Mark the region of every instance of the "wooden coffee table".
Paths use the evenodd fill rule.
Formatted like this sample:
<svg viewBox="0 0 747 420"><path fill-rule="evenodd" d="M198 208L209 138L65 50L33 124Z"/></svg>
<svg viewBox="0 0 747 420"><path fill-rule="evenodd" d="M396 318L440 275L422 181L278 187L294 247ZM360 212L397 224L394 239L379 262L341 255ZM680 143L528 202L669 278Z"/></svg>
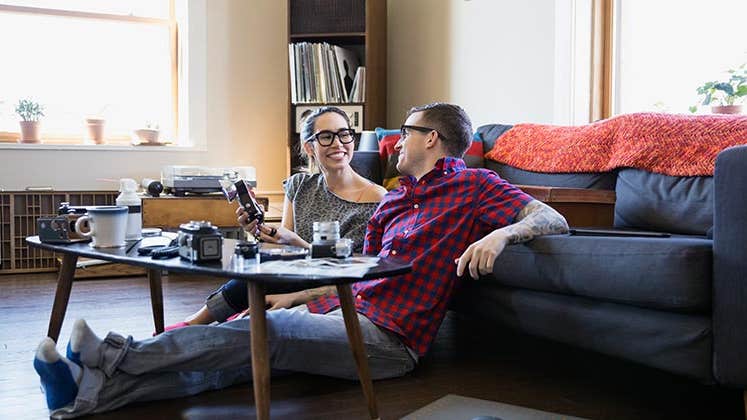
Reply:
<svg viewBox="0 0 747 420"><path fill-rule="evenodd" d="M270 374L265 307L265 291L267 286L278 287L291 291L332 285L336 286L350 344L371 418L378 418L377 406L350 284L361 281L404 274L412 270L411 264L391 259L380 259L376 267L371 268L361 277L330 277L314 275L263 273L260 265L257 270L247 271L235 270L231 260L236 240L224 239L222 262L201 264L194 264L177 257L165 260L154 260L146 256L139 256L137 252L139 242L123 248L99 249L90 247L89 243L57 244L41 243L37 235L25 238L29 246L63 254L62 264L59 271L56 293L47 335L56 341L61 329L70 295L77 259L81 256L104 260L146 268L150 285L152 307L156 332L164 331L163 301L161 275L163 270L244 280L248 282L251 329L250 340L253 375L253 385L257 418L268 419L270 410Z"/></svg>

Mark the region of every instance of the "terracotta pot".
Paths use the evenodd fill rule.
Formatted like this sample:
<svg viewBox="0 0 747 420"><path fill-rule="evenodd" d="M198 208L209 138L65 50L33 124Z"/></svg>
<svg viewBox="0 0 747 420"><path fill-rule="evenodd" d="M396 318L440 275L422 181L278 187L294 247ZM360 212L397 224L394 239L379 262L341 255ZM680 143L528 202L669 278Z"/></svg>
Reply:
<svg viewBox="0 0 747 420"><path fill-rule="evenodd" d="M96 118L89 118L85 120L87 124L88 138L90 139L96 144L105 144L104 131L105 120Z"/></svg>
<svg viewBox="0 0 747 420"><path fill-rule="evenodd" d="M720 106L711 106L712 113L717 114L742 114L742 105L722 105Z"/></svg>
<svg viewBox="0 0 747 420"><path fill-rule="evenodd" d="M21 136L19 142L24 143L40 143L40 139L39 130L40 125L38 121L20 121L21 131Z"/></svg>

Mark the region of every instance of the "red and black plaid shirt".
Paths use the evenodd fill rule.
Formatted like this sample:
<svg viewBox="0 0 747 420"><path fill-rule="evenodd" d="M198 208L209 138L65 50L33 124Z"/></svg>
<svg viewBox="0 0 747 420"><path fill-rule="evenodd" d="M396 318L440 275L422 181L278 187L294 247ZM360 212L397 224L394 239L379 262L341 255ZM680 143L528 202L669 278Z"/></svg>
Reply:
<svg viewBox="0 0 747 420"><path fill-rule="evenodd" d="M368 224L363 253L372 254L377 252L380 257L394 256L413 262L413 271L409 274L356 283L352 285L357 311L367 317L374 323L401 336L404 343L421 356L426 353L439 328L458 280L454 260L462 254L468 245L480 239L495 229L511 224L518 212L533 199L489 170L467 169L462 159L448 158L439 159L433 170L419 180L412 177L400 178L401 186L386 195ZM308 303L309 310L316 313L325 313L339 306L337 297L322 297Z"/></svg>

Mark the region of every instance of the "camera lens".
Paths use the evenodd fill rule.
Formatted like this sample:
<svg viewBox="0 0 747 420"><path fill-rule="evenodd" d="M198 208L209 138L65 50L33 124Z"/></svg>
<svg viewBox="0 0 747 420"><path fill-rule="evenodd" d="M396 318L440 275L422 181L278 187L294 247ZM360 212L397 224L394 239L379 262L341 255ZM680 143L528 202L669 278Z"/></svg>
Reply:
<svg viewBox="0 0 747 420"><path fill-rule="evenodd" d="M322 221L320 222L313 222L313 242L328 241L336 241L341 237L339 232L340 228L338 221Z"/></svg>
<svg viewBox="0 0 747 420"><path fill-rule="evenodd" d="M235 245L234 252L235 254L240 256L244 258L255 258L259 250L259 246L257 243L245 241L240 241Z"/></svg>

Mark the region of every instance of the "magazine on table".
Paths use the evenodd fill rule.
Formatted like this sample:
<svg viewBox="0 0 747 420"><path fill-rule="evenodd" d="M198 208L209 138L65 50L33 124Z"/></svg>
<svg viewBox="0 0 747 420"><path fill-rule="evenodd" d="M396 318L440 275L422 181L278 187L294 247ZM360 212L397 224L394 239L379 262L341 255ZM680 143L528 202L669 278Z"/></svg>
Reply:
<svg viewBox="0 0 747 420"><path fill-rule="evenodd" d="M322 258L287 260L279 260L267 261L260 264L260 269L261 273L302 275L309 276L344 277L362 278L369 270L377 265L379 258L368 256L360 256L342 259L334 258Z"/></svg>

